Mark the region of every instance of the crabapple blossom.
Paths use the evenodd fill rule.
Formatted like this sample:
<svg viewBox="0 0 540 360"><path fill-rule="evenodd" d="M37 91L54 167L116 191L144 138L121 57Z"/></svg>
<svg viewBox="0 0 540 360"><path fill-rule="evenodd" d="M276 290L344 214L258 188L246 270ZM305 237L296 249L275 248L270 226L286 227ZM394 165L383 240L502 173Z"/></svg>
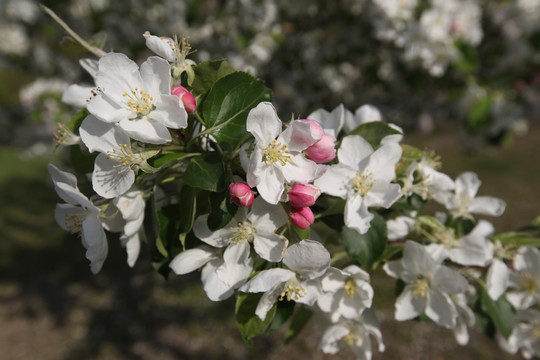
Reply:
<svg viewBox="0 0 540 360"><path fill-rule="evenodd" d="M297 208L308 207L313 206L320 195L321 191L318 187L312 184L294 184L291 188L287 193L289 200L290 205Z"/></svg>
<svg viewBox="0 0 540 360"><path fill-rule="evenodd" d="M176 85L178 86L173 87L171 91L171 94L178 96L182 102L187 113L190 114L196 111L197 109L196 99L195 98L187 89L180 85Z"/></svg>
<svg viewBox="0 0 540 360"><path fill-rule="evenodd" d="M254 194L250 187L245 183L233 183L229 185L229 191L230 197L232 202L239 206L249 207L253 204L254 198Z"/></svg>
<svg viewBox="0 0 540 360"><path fill-rule="evenodd" d="M292 222L298 227L302 229L306 229L313 224L314 220L314 215L312 211L309 207L295 208L297 207L291 207L291 210L289 216Z"/></svg>

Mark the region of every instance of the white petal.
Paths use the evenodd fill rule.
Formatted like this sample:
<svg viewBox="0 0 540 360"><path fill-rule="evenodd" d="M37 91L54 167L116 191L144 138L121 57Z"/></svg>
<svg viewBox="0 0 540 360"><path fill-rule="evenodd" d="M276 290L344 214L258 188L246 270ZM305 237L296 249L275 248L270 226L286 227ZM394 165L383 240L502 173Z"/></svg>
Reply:
<svg viewBox="0 0 540 360"><path fill-rule="evenodd" d="M176 129L185 128L187 125L187 113L178 97L174 95L161 95L155 105L156 107L149 115L149 117L159 122L168 128Z"/></svg>
<svg viewBox="0 0 540 360"><path fill-rule="evenodd" d="M342 143L339 149L338 148L337 156L341 164L344 164L354 169L358 169L361 162L366 158L373 153L373 149L369 143L365 139L359 135L351 135L343 138Z"/></svg>
<svg viewBox="0 0 540 360"><path fill-rule="evenodd" d="M213 260L208 263L204 267L201 272L201 280L203 283L203 287L209 299L213 301L220 301L224 300L228 298L234 294L234 289L220 280L215 269L221 264L221 260Z"/></svg>
<svg viewBox="0 0 540 360"><path fill-rule="evenodd" d="M170 94L171 86L171 69L169 63L163 59L155 56L151 56L140 66L140 73L143 83L143 87L151 96L155 97L161 94Z"/></svg>
<svg viewBox="0 0 540 360"><path fill-rule="evenodd" d="M133 267L139 255L140 251L140 247L141 245L139 233L138 232L128 237L121 235L120 239L126 248L127 256L127 262L130 267Z"/></svg>
<svg viewBox="0 0 540 360"><path fill-rule="evenodd" d="M57 223L63 230L68 231L73 233L80 230L80 221L86 217L89 213L88 211L79 206L68 204L57 204L55 210L54 218Z"/></svg>
<svg viewBox="0 0 540 360"><path fill-rule="evenodd" d="M162 57L171 62L174 62L176 59L176 52L174 46L174 40L170 38L166 37L162 38L152 35L148 31L143 34L146 40L146 46L152 51L156 54Z"/></svg>
<svg viewBox="0 0 540 360"><path fill-rule="evenodd" d="M115 100L106 93L100 93L90 98L87 104L87 108L90 113L98 118L99 120L107 122L116 123L126 119L129 119L133 117L133 113L119 102Z"/></svg>
<svg viewBox="0 0 540 360"><path fill-rule="evenodd" d="M285 253L283 260L284 264L297 273L309 279L314 279L324 274L329 266L330 262L330 255L326 249L321 243L311 240L304 240L289 247Z"/></svg>
<svg viewBox="0 0 540 360"><path fill-rule="evenodd" d="M74 205L79 205L89 211L98 212L100 209L93 205L87 197L78 190L76 177L72 174L60 170L55 166L49 163L48 170L55 186L55 190L59 196L61 198L68 203Z"/></svg>
<svg viewBox="0 0 540 360"><path fill-rule="evenodd" d="M130 120L126 119L119 122L119 126L131 137L136 140L153 144L162 144L171 141L171 136L166 126L157 121L149 119L146 117Z"/></svg>
<svg viewBox="0 0 540 360"><path fill-rule="evenodd" d="M454 328L456 323L457 312L455 306L447 294L440 291L436 289L431 289L434 291L429 295L429 300L427 306L425 310L427 316L431 319L437 324L447 328Z"/></svg>
<svg viewBox="0 0 540 360"><path fill-rule="evenodd" d="M276 285L263 294L257 306L255 313L260 319L264 321L268 312L273 306L277 300L278 295L282 292L282 285L277 283Z"/></svg>
<svg viewBox="0 0 540 360"><path fill-rule="evenodd" d="M481 182L478 177L476 173L472 172L465 172L458 176L455 182L455 192L460 198L463 197L468 196L469 199L474 199L481 184Z"/></svg>
<svg viewBox="0 0 540 360"><path fill-rule="evenodd" d="M130 189L135 180L135 174L130 168L108 158L107 154L101 153L95 159L94 171L92 175L92 182L94 191L101 196L105 198L113 198L122 195Z"/></svg>
<svg viewBox="0 0 540 360"><path fill-rule="evenodd" d="M488 196L479 196L472 200L467 209L469 212L482 215L494 216L498 216L502 215L506 207L506 203L502 200L494 197Z"/></svg>
<svg viewBox="0 0 540 360"><path fill-rule="evenodd" d="M93 78L95 78L99 69L99 63L97 60L88 58L83 58L79 60L79 63L82 68L87 71L89 75Z"/></svg>
<svg viewBox="0 0 540 360"><path fill-rule="evenodd" d="M491 266L488 271L487 276L486 284L488 293L491 298L496 301L506 291L508 284L509 270L506 264L502 261L498 259L493 259Z"/></svg>
<svg viewBox="0 0 540 360"><path fill-rule="evenodd" d="M122 217L126 220L135 220L139 219L144 216L145 203L144 198L144 192L135 188L132 188L122 196L112 200L116 207L121 211Z"/></svg>
<svg viewBox="0 0 540 360"><path fill-rule="evenodd" d="M377 206L381 206L385 208L388 208L395 203L398 199L402 197L401 187L397 184L381 181L377 181L374 186L372 190L369 191L365 197L366 206L369 207Z"/></svg>
<svg viewBox="0 0 540 360"><path fill-rule="evenodd" d="M304 184L310 182L311 182L321 175L320 166L316 163L303 157L302 153L291 156L292 161L287 163L285 166L281 167L281 171L285 179L289 183L300 183Z"/></svg>
<svg viewBox="0 0 540 360"><path fill-rule="evenodd" d="M403 321L412 319L422 314L426 306L427 302L423 297L414 298L413 292L410 286L406 286L405 288L396 301L395 308L395 319L398 321Z"/></svg>
<svg viewBox="0 0 540 360"><path fill-rule="evenodd" d="M101 269L108 253L108 245L105 233L97 217L98 216L87 216L83 222L81 235L83 243L87 249L85 256L89 260L92 273L97 274Z"/></svg>
<svg viewBox="0 0 540 360"><path fill-rule="evenodd" d="M117 102L122 102L122 96L126 91L133 90L136 88L142 89L142 82L137 64L125 55L120 53L109 53L100 58L98 66L98 72L95 79L97 86L101 87L103 91L113 98Z"/></svg>
<svg viewBox="0 0 540 360"><path fill-rule="evenodd" d="M249 112L246 122L246 130L254 135L258 147L265 147L273 141L281 132L282 123L277 114L275 109L271 103L267 102L262 102Z"/></svg>
<svg viewBox="0 0 540 360"><path fill-rule="evenodd" d="M248 219L257 230L261 230L268 233L272 233L278 228L286 224L288 220L288 217L285 211L281 205L275 205L267 203L263 198L257 197L254 201L249 211Z"/></svg>
<svg viewBox="0 0 540 360"><path fill-rule="evenodd" d="M282 174L275 169L273 165L268 166L262 165L265 169L261 176L257 185L257 189L260 195L266 201L272 204L277 204L281 198L284 191L284 179Z"/></svg>
<svg viewBox="0 0 540 360"><path fill-rule="evenodd" d="M320 344L320 348L324 353L329 354L335 354L341 349L338 345L341 339L345 336L349 334L349 329L342 325L335 325L328 328L324 333Z"/></svg>
<svg viewBox="0 0 540 360"><path fill-rule="evenodd" d="M402 261L404 269L411 273L415 275L422 275L431 277L437 269L438 265L423 246L413 241L406 241L403 252L404 253Z"/></svg>
<svg viewBox="0 0 540 360"><path fill-rule="evenodd" d="M433 287L437 288L446 293L452 294L463 293L467 291L468 287L468 283L466 279L456 271L449 268L445 266L439 266L439 267L432 276L433 276Z"/></svg>
<svg viewBox="0 0 540 360"><path fill-rule="evenodd" d="M394 261L390 261L385 264L384 263L383 269L386 273L388 275L395 278L401 278L401 274L406 270L403 267L402 261L401 260L398 260Z"/></svg>
<svg viewBox="0 0 540 360"><path fill-rule="evenodd" d="M271 269L262 271L253 278L239 289L240 291L245 292L257 293L260 292L267 292L272 288L279 284L284 283L290 279L294 274L292 271L280 268L275 268Z"/></svg>
<svg viewBox="0 0 540 360"><path fill-rule="evenodd" d="M322 278L321 283L323 291L328 292L334 293L341 289L345 286L345 280L347 275L342 271L336 268L330 267L324 277Z"/></svg>
<svg viewBox="0 0 540 360"><path fill-rule="evenodd" d="M349 227L356 230L361 234L366 233L370 227L370 223L374 216L374 215L369 212L364 202L364 198L354 193L352 196L348 198L345 206L344 215L345 224Z"/></svg>
<svg viewBox="0 0 540 360"><path fill-rule="evenodd" d="M169 265L175 274L180 275L189 273L198 269L210 261L218 258L214 250L206 246L201 247L192 249L182 252L173 258Z"/></svg>
<svg viewBox="0 0 540 360"><path fill-rule="evenodd" d="M370 170L377 181L389 182L393 180L395 176L395 165L401 157L402 151L401 146L393 143L380 146L370 157L367 169Z"/></svg>
<svg viewBox="0 0 540 360"><path fill-rule="evenodd" d="M72 84L63 92L61 100L63 103L79 108L83 108L87 106L87 100L90 98L93 87L91 86L83 86L75 84Z"/></svg>
<svg viewBox="0 0 540 360"><path fill-rule="evenodd" d="M304 150L308 147L312 145L321 138L312 133L311 128L311 124L305 121L297 120L293 120L289 125L280 135L277 140L277 141L287 145L287 149L290 151L294 151L299 152Z"/></svg>
<svg viewBox="0 0 540 360"><path fill-rule="evenodd" d="M281 261L286 250L288 245L288 240L283 236L272 233L269 233L258 231L254 238L254 249L257 254L262 258L268 261L273 262L277 262Z"/></svg>
<svg viewBox="0 0 540 360"><path fill-rule="evenodd" d="M309 306L313 306L318 299L322 296L322 292L320 284L320 279L316 279L314 280L310 280L304 281L299 283L299 286L305 290L304 296L299 298L300 299L295 299L295 302L305 304Z"/></svg>
<svg viewBox="0 0 540 360"><path fill-rule="evenodd" d="M228 246L224 253L223 258L224 262L216 271L217 275L221 281L234 288L238 287L244 283L248 278L252 270L253 261L249 257L250 245L245 241Z"/></svg>
<svg viewBox="0 0 540 360"><path fill-rule="evenodd" d="M95 116L89 114L83 121L79 130L82 141L86 145L90 152L98 151L104 153L119 148L119 144L130 145L130 140L129 136L113 123L109 123L98 120Z"/></svg>
<svg viewBox="0 0 540 360"><path fill-rule="evenodd" d="M314 185L320 188L322 192L345 199L347 195L350 186L350 182L356 177L356 171L349 167L339 164L329 166L323 175L314 181Z"/></svg>
<svg viewBox="0 0 540 360"><path fill-rule="evenodd" d="M355 116L357 121L356 126L367 123L371 122L382 121L382 116L380 112L376 107L372 105L367 104L358 108L355 112Z"/></svg>
<svg viewBox="0 0 540 360"><path fill-rule="evenodd" d="M234 230L233 227L235 228L237 224L234 219L227 225L221 229L215 231L209 230L207 223L208 215L204 215L197 218L194 224L193 229L195 236L204 242L214 247L220 248L228 245L231 243L230 239Z"/></svg>

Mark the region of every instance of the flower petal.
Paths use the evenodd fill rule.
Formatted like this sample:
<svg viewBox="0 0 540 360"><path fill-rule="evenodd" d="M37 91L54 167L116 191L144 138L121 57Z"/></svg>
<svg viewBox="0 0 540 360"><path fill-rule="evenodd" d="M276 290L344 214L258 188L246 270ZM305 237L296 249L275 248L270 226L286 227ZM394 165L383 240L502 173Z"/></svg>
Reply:
<svg viewBox="0 0 540 360"><path fill-rule="evenodd" d="M412 319L422 314L426 306L427 302L426 298L420 297L415 298L413 295L413 291L410 286L406 286L396 301L395 306L395 319L398 321L403 321Z"/></svg>
<svg viewBox="0 0 540 360"><path fill-rule="evenodd" d="M177 129L185 128L187 125L187 113L181 101L176 95L161 95L155 105L157 107L152 111L150 112L149 117L159 122L168 128Z"/></svg>
<svg viewBox="0 0 540 360"><path fill-rule="evenodd" d="M196 270L200 268L210 261L212 260L219 259L214 249L207 246L201 246L201 247L188 250L182 252L174 257L170 263L169 266L175 274L180 275L186 274Z"/></svg>
<svg viewBox="0 0 540 360"><path fill-rule="evenodd" d="M119 126L131 137L136 140L152 144L162 144L171 141L171 137L167 127L158 121L152 120L144 116L143 118L130 120L126 119L119 122Z"/></svg>
<svg viewBox="0 0 540 360"><path fill-rule="evenodd" d="M97 274L101 269L108 253L108 245L105 233L96 215L92 216L87 216L82 225L81 237L83 244L87 250L85 255L88 260L90 260L90 265L92 273Z"/></svg>
<svg viewBox="0 0 540 360"><path fill-rule="evenodd" d="M338 151L338 158L340 163L349 166L350 168L357 169L359 168L359 164L366 158L373 153L373 148L364 138L359 135L352 135L343 138L342 143Z"/></svg>
<svg viewBox="0 0 540 360"><path fill-rule="evenodd" d="M95 116L89 114L83 121L79 129L80 135L83 142L87 147L90 152L98 151L105 153L108 151L119 148L119 144L124 144L129 146L130 142L129 136L113 123L109 123L98 120Z"/></svg>
<svg viewBox="0 0 540 360"><path fill-rule="evenodd" d="M442 292L437 289L431 289L434 291L430 294L428 303L425 312L427 316L439 325L450 329L455 327L456 322L457 312L455 306L450 298L447 294Z"/></svg>
<svg viewBox="0 0 540 360"><path fill-rule="evenodd" d="M268 102L262 102L249 112L246 122L246 130L251 133L252 133L255 138L258 147L265 147L269 144L281 133L282 123L278 116L276 111L272 104Z"/></svg>
<svg viewBox="0 0 540 360"><path fill-rule="evenodd" d="M295 274L291 271L286 269L278 268L274 268L267 270L263 270L248 282L238 289L243 292L257 293L260 292L266 292L274 287L279 284L284 283L290 279Z"/></svg>
<svg viewBox="0 0 540 360"><path fill-rule="evenodd" d="M108 158L107 154L101 153L95 159L94 171L92 175L92 182L94 191L99 195L105 198L113 198L121 195L128 191L134 183L135 179L134 171L128 167Z"/></svg>
<svg viewBox="0 0 540 360"><path fill-rule="evenodd" d="M289 247L285 253L283 260L284 264L297 273L309 279L314 279L324 274L328 268L330 263L330 255L324 246L319 242L311 240L304 240Z"/></svg>
<svg viewBox="0 0 540 360"><path fill-rule="evenodd" d="M273 262L277 262L281 261L286 250L288 245L288 240L283 236L272 233L258 231L254 238L254 249L257 254L262 258L268 261Z"/></svg>

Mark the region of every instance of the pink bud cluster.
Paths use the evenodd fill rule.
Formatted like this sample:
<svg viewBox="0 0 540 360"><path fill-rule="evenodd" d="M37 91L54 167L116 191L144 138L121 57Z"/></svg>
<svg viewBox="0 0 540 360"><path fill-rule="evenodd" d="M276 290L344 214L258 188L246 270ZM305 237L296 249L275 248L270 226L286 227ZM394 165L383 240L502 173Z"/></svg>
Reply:
<svg viewBox="0 0 540 360"><path fill-rule="evenodd" d="M185 109L188 114L195 112L197 108L196 100L194 96L185 88L183 86L177 85L172 88L171 93L173 95L175 95L180 98L180 99L183 103Z"/></svg>
<svg viewBox="0 0 540 360"><path fill-rule="evenodd" d="M307 122L311 125L311 129L312 133L319 137L319 140L305 150L306 156L309 159L317 163L325 163L333 160L336 156L335 144L336 138L330 134L326 133L319 123L317 121L309 119L305 119L301 121Z"/></svg>
<svg viewBox="0 0 540 360"><path fill-rule="evenodd" d="M308 228L314 221L314 216L310 206L314 205L317 199L321 195L321 190L316 186L312 184L294 184L288 192L289 202L291 206L290 219L295 225L302 229Z"/></svg>

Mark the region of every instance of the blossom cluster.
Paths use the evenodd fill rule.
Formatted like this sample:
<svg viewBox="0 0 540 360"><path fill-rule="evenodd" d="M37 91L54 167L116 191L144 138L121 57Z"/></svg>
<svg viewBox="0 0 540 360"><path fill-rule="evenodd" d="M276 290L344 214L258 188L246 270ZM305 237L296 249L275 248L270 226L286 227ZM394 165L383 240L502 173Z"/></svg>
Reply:
<svg viewBox="0 0 540 360"><path fill-rule="evenodd" d="M200 269L202 286L210 301L220 301L235 296L237 322L243 338L247 340L284 321L275 315L291 305L297 309L286 316L301 316L303 310L317 317L324 328L319 348L329 355L349 347L359 359L371 359L374 346L379 351L386 349L372 303L376 292L369 279L380 266L390 277L398 279L394 318L399 321L425 318L442 327L452 329L459 344L469 343L469 330L475 323L475 313L495 325L502 348L529 356L536 355L538 318L535 306L540 293L537 265L540 252L529 245L534 234L520 242L526 233L496 234L492 224L475 216L502 216L506 205L502 199L478 194L481 183L476 173L466 172L454 179L443 173L438 156L403 144L403 129L385 122L382 114L375 106L363 105L353 112L340 105L330 112L319 108L304 118L283 122L271 102L271 93L257 77L236 70L223 59L198 63L188 58L192 51L185 37L158 37L148 32L143 34L147 47L156 54L139 65L122 53L105 53L98 59L84 59L79 62L94 80L92 85L71 85L63 92L63 101L80 110L62 129L57 145L70 146L91 164L92 174L80 171L75 175L50 164L49 172L62 203L57 205L54 218L64 230L79 234L93 273L100 273L108 254L108 232L117 232L127 252L128 266L134 266L142 249L152 251L153 267L163 274L183 275ZM446 210L433 215L426 213L425 204L433 201ZM517 323L499 323L499 318L517 310ZM80 191L77 177L92 188L92 193Z"/></svg>

